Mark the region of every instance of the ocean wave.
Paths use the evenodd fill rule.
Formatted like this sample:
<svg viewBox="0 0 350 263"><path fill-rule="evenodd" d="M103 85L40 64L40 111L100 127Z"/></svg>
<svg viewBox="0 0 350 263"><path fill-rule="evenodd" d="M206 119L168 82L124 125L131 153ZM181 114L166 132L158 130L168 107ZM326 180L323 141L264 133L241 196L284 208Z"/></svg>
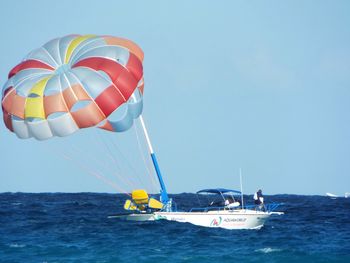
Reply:
<svg viewBox="0 0 350 263"><path fill-rule="evenodd" d="M215 228L206 228L193 225L165 221L147 222L139 222L112 220L106 217L112 213L124 213L123 207L125 195L85 194L44 194L0 194L0 261L15 262L133 262L199 262L203 263L222 262L266 262L296 261L305 262L349 262L350 243L346 241L350 235L349 220L350 203L348 199L335 201L324 197L312 196L268 196L271 202L286 203L282 210L288 213L284 216L271 216L264 228L258 231L244 230L231 231ZM196 195L190 196L186 194L173 196L179 206L189 208L198 201ZM21 202L21 206L11 205Z"/></svg>
<svg viewBox="0 0 350 263"><path fill-rule="evenodd" d="M267 253L278 252L282 251L282 249L274 248L267 247L265 248L255 250L255 252Z"/></svg>

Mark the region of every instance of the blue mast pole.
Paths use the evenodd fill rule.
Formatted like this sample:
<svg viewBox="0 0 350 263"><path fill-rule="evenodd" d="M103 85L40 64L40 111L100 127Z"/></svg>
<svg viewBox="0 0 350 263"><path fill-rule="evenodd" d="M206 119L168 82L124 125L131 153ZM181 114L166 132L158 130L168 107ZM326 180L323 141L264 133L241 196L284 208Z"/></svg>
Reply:
<svg viewBox="0 0 350 263"><path fill-rule="evenodd" d="M147 143L151 157L153 163L158 179L161 188L160 193L161 201L163 204L167 204L169 200L169 199L165 184L163 180L161 172L158 164L157 159L150 141L148 133L146 128L144 122L142 115L139 116L139 117Z"/></svg>
<svg viewBox="0 0 350 263"><path fill-rule="evenodd" d="M170 200L169 199L165 184L164 183L161 173L157 160L156 155L153 153L151 153L151 156L153 164L155 168L156 172L161 188L160 195L161 195L161 199L162 203L166 203Z"/></svg>

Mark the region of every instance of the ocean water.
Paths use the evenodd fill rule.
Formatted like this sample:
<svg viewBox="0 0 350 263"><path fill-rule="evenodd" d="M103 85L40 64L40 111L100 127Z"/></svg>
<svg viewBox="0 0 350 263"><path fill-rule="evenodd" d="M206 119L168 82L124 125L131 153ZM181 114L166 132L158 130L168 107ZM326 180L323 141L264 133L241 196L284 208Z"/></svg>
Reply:
<svg viewBox="0 0 350 263"><path fill-rule="evenodd" d="M285 204L278 209L284 211L285 215L271 217L261 230L230 230L199 227L190 224L164 221L148 222L130 222L108 219L106 216L121 212L126 195L83 193L72 194L56 193L35 194L19 193L1 193L0 198L0 262L202 262L335 262L350 262L350 199L340 198L334 200L326 197L316 196L278 195L265 197L266 202L281 202ZM186 209L197 203L197 197L192 194L172 195L179 207Z"/></svg>

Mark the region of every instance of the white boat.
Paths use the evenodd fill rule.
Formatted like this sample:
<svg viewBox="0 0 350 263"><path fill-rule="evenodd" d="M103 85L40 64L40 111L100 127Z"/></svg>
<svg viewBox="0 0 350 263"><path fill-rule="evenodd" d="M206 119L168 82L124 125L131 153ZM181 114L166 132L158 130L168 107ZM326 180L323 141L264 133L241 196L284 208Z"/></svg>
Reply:
<svg viewBox="0 0 350 263"><path fill-rule="evenodd" d="M238 199L234 197L234 194L241 194L241 192L233 190L220 188L214 189L207 189L196 192L198 194L207 194L213 198L208 198L208 205L203 207L193 208L188 211L177 211L174 208L167 211L164 209L158 209L158 211L146 212L155 207L154 205L147 206L147 210L143 211L138 208L137 203L143 205L152 203L147 194L142 196L143 200L148 199L142 204L135 198L133 198L131 208L134 213L111 216L108 218L117 218L129 221L145 221L166 220L192 224L207 227L231 229L260 229L271 215L280 215L284 212L274 212L273 210L277 208L279 204L258 205L242 206ZM123 206L128 210L130 200L127 200L126 205ZM139 193L144 190L135 190ZM231 203L227 201L231 199Z"/></svg>
<svg viewBox="0 0 350 263"><path fill-rule="evenodd" d="M344 196L346 197L344 198L350 198L350 193L348 192L346 192Z"/></svg>
<svg viewBox="0 0 350 263"><path fill-rule="evenodd" d="M334 194L330 193L329 194L327 191L326 196L332 198L330 199L334 199L338 198L338 196Z"/></svg>
<svg viewBox="0 0 350 263"><path fill-rule="evenodd" d="M209 199L209 206L197 208L193 208L189 211L185 212L178 211L162 212L164 211L154 212L155 216L155 219L163 219L167 220L193 224L199 226L230 229L260 229L271 215L280 215L284 212L274 212L273 210L277 208L279 204L242 206L238 199L234 198L233 194L241 194L241 192L233 190L220 188L214 189L207 189L196 192L198 194L203 194L204 193L222 198L221 202L214 202ZM230 203L227 201L231 198L232 202Z"/></svg>

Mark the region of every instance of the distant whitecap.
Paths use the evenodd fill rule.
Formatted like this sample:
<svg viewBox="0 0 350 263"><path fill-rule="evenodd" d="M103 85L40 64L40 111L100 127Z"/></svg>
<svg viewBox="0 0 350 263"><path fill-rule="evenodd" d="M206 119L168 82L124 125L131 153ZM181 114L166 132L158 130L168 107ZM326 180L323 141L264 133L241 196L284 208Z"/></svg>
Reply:
<svg viewBox="0 0 350 263"><path fill-rule="evenodd" d="M267 253L278 252L282 251L282 249L274 248L267 247L265 248L255 250L255 252Z"/></svg>
<svg viewBox="0 0 350 263"><path fill-rule="evenodd" d="M24 244L12 243L8 245L10 246L8 247L15 248L22 248L27 246Z"/></svg>

